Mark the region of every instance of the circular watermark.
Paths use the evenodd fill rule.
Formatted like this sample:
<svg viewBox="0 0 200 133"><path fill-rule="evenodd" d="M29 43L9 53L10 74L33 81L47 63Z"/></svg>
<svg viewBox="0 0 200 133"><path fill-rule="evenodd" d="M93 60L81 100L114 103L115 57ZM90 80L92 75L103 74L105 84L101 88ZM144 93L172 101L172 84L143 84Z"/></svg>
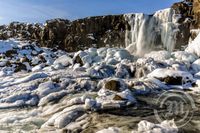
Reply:
<svg viewBox="0 0 200 133"><path fill-rule="evenodd" d="M185 126L188 122L190 122L193 116L194 112L196 108L194 101L190 95L183 91L175 90L170 90L172 91L167 91L161 94L157 100L156 103L159 108L158 109L154 109L154 114L156 118L160 123L165 120L172 120L172 118L177 126L177 127L181 127Z"/></svg>

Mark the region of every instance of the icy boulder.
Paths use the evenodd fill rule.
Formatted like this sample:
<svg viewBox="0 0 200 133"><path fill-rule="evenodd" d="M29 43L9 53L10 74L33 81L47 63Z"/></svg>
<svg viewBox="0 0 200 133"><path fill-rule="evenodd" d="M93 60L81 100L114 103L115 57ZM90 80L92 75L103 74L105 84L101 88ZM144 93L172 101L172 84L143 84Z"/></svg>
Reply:
<svg viewBox="0 0 200 133"><path fill-rule="evenodd" d="M104 58L106 57L107 51L108 48L101 48L97 49L97 51L98 55Z"/></svg>
<svg viewBox="0 0 200 133"><path fill-rule="evenodd" d="M94 57L98 55L97 53L97 49L95 48L90 48L89 47L88 52L91 57Z"/></svg>
<svg viewBox="0 0 200 133"><path fill-rule="evenodd" d="M88 69L87 68L87 73L93 78L107 78L114 75L115 71L114 67L110 66L111 65L100 64L99 65L95 65Z"/></svg>
<svg viewBox="0 0 200 133"><path fill-rule="evenodd" d="M161 61L169 59L171 57L171 53L168 51L153 51L147 54L145 54L145 57L150 58L152 58L157 61Z"/></svg>
<svg viewBox="0 0 200 133"><path fill-rule="evenodd" d="M132 60L133 58L133 56L126 50L122 49L115 52L117 53L114 54L114 58L115 58L120 61L124 59Z"/></svg>
<svg viewBox="0 0 200 133"><path fill-rule="evenodd" d="M38 79L43 78L45 78L49 76L45 73L39 72L37 73L33 73L28 75L28 76L18 79L16 79L16 81L12 84L17 84L27 82Z"/></svg>
<svg viewBox="0 0 200 133"><path fill-rule="evenodd" d="M137 81L130 81L129 84L129 88L132 88L132 91L134 91L134 93L138 95L143 94L147 94L156 92L160 90L165 90L169 89L169 87L157 79L153 78L149 78L145 79L140 79L139 81L135 80Z"/></svg>
<svg viewBox="0 0 200 133"><path fill-rule="evenodd" d="M195 61L197 58L197 56L191 53L190 53L183 51L177 51L172 53L172 57L174 57L176 61L181 61L179 62L183 61L181 62L187 62L191 63Z"/></svg>
<svg viewBox="0 0 200 133"><path fill-rule="evenodd" d="M72 63L72 59L68 56L66 55L64 55L55 60L53 64L56 65L60 64L65 67L71 65Z"/></svg>
<svg viewBox="0 0 200 133"><path fill-rule="evenodd" d="M136 101L130 90L129 90L127 85L123 80L119 79L115 79L109 78L111 79L105 79L100 82L99 81L98 87L101 88L98 93L98 97L96 99L97 103L99 103L101 104L101 108L104 109L120 108L121 104L122 106L127 103L128 103L132 104L136 102Z"/></svg>
<svg viewBox="0 0 200 133"><path fill-rule="evenodd" d="M193 76L188 72L183 71L179 71L171 69L160 69L161 68L154 70L154 71L147 75L147 77L159 79L159 80L164 82L169 85L185 85L189 83L192 83L193 81Z"/></svg>
<svg viewBox="0 0 200 133"><path fill-rule="evenodd" d="M8 41L0 41L0 54L3 53L8 52L6 51L12 50L12 49L17 47L17 43L11 40L6 40Z"/></svg>
<svg viewBox="0 0 200 133"><path fill-rule="evenodd" d="M41 83L38 88L37 91L40 98L41 98L53 92L59 91L61 89L55 85L52 81L46 81L48 82Z"/></svg>
<svg viewBox="0 0 200 133"><path fill-rule="evenodd" d="M196 60L195 62L193 62L191 66L194 71L194 73L198 73L200 70L200 59Z"/></svg>
<svg viewBox="0 0 200 133"><path fill-rule="evenodd" d="M92 63L92 57L88 52L82 51L78 51L80 52L75 53L73 60L73 63L76 64L77 63L81 65L82 66L87 63L90 63L88 64Z"/></svg>
<svg viewBox="0 0 200 133"><path fill-rule="evenodd" d="M188 46L185 50L187 52L192 53L198 56L199 58L200 56L200 34L198 34L198 35Z"/></svg>
<svg viewBox="0 0 200 133"><path fill-rule="evenodd" d="M110 128L103 129L95 133L121 133L121 130L119 128L115 127L108 127Z"/></svg>
<svg viewBox="0 0 200 133"><path fill-rule="evenodd" d="M138 124L138 130L136 131L131 132L134 133L178 133L178 128L174 122L173 120L169 121L163 121L163 122L159 124L155 124L144 120L142 121Z"/></svg>

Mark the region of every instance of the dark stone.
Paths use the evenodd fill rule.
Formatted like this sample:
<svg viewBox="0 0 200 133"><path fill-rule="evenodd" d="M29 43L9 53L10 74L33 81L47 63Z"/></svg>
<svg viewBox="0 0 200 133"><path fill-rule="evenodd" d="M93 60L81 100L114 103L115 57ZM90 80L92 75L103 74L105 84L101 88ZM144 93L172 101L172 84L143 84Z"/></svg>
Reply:
<svg viewBox="0 0 200 133"><path fill-rule="evenodd" d="M115 80L109 80L111 81L107 81L105 84L105 88L109 90L116 91L120 91L120 82Z"/></svg>
<svg viewBox="0 0 200 133"><path fill-rule="evenodd" d="M168 76L163 79L159 79L162 81L166 83L166 84L173 85L182 85L183 83L183 81L182 77L170 77Z"/></svg>

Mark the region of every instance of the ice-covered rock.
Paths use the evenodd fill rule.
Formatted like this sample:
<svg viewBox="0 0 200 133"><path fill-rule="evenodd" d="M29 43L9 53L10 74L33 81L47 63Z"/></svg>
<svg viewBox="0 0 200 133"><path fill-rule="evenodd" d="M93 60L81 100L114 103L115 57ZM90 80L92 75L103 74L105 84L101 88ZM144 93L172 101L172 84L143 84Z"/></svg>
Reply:
<svg viewBox="0 0 200 133"><path fill-rule="evenodd" d="M119 128L115 127L108 127L110 128L100 130L100 131L95 132L97 133L121 133L122 132Z"/></svg>
<svg viewBox="0 0 200 133"><path fill-rule="evenodd" d="M166 84L173 85L188 85L186 84L191 83L193 82L193 78L192 74L188 73L190 72L180 71L169 69L157 69L155 70L149 74L148 73L148 77L151 77L156 78L166 83Z"/></svg>
<svg viewBox="0 0 200 133"><path fill-rule="evenodd" d="M120 50L116 51L116 53L114 54L114 58L120 61L124 59L132 60L133 58L133 56L126 50Z"/></svg>
<svg viewBox="0 0 200 133"><path fill-rule="evenodd" d="M163 122L159 124L155 124L144 120L145 121L141 121L138 125L138 130L136 131L132 131L132 133L148 133L146 132L151 133L178 133L178 128L174 122L173 120L169 121L163 121Z"/></svg>
<svg viewBox="0 0 200 133"><path fill-rule="evenodd" d="M59 91L61 89L57 86L56 88L56 84L51 81L46 81L48 82L41 83L36 91L37 91L38 94L40 98L41 98L53 92Z"/></svg>
<svg viewBox="0 0 200 133"><path fill-rule="evenodd" d="M98 64L100 65L95 65L88 69L87 70L88 73L91 77L96 78L106 78L111 76L115 74L115 70L113 66L102 64Z"/></svg>
<svg viewBox="0 0 200 133"><path fill-rule="evenodd" d="M96 99L98 104L99 103L103 106L101 107L102 109L109 108L118 108L122 105L120 104L124 104L128 102L132 104L136 102L136 101L131 91L129 90L127 85L123 80L119 79L114 79L110 78L112 79L106 79L101 81L98 85L98 87L102 88L98 91L98 97Z"/></svg>
<svg viewBox="0 0 200 133"><path fill-rule="evenodd" d="M200 34L198 34L198 35L192 42L188 44L188 47L184 50L187 52L197 55L199 58L200 56L200 44L199 46L200 40Z"/></svg>
<svg viewBox="0 0 200 133"><path fill-rule="evenodd" d="M88 51L90 56L94 58L94 57L98 55L97 53L97 49L95 48L89 48Z"/></svg>
<svg viewBox="0 0 200 133"><path fill-rule="evenodd" d="M0 55L2 53L6 53L8 51L12 50L14 50L12 49L17 47L17 43L12 40L9 40L5 41L0 41Z"/></svg>
<svg viewBox="0 0 200 133"><path fill-rule="evenodd" d="M27 76L16 80L14 83L15 84L26 82L40 78L44 78L48 77L48 75L44 73L39 72L37 73L33 73Z"/></svg>
<svg viewBox="0 0 200 133"><path fill-rule="evenodd" d="M168 90L169 88L168 86L161 82L161 81L154 78L148 78L146 79L140 79L136 81L130 81L129 84L129 88L132 88L132 91L138 95L143 94L148 94L156 92L162 90Z"/></svg>
<svg viewBox="0 0 200 133"><path fill-rule="evenodd" d="M194 73L198 73L200 70L200 59L197 59L197 60L193 62L191 66L194 71Z"/></svg>
<svg viewBox="0 0 200 133"><path fill-rule="evenodd" d="M65 67L70 65L74 63L73 62L72 59L68 56L66 55L64 55L58 58L54 61L53 65L57 65L60 64Z"/></svg>
<svg viewBox="0 0 200 133"><path fill-rule="evenodd" d="M191 53L190 53L183 51L177 51L172 53L172 57L176 58L174 59L180 62L187 62L191 63L195 61L197 58L197 56Z"/></svg>
<svg viewBox="0 0 200 133"><path fill-rule="evenodd" d="M168 51L153 51L149 53L144 55L144 56L148 58L152 58L157 61L163 61L168 59L171 58L171 53Z"/></svg>
<svg viewBox="0 0 200 133"><path fill-rule="evenodd" d="M40 64L36 66L31 69L32 72L37 72L41 70L43 70L41 69L45 67L45 64L41 63L43 64Z"/></svg>
<svg viewBox="0 0 200 133"><path fill-rule="evenodd" d="M96 100L90 98L86 98L85 101L85 109L92 109L96 107Z"/></svg>

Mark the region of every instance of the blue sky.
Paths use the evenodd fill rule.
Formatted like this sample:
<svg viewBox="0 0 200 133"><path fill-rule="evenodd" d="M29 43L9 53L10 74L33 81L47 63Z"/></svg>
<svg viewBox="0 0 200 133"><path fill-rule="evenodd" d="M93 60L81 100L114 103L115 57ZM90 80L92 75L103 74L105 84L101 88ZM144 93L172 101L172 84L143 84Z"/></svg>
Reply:
<svg viewBox="0 0 200 133"><path fill-rule="evenodd" d="M151 14L157 10L167 8L171 6L173 2L181 1L179 0L1 0L0 3L0 24L4 24L9 23L13 21L28 22L43 22L48 19L55 18L64 18L72 20L79 18L83 18L89 16L105 15L112 14L117 14L139 12L147 13Z"/></svg>

